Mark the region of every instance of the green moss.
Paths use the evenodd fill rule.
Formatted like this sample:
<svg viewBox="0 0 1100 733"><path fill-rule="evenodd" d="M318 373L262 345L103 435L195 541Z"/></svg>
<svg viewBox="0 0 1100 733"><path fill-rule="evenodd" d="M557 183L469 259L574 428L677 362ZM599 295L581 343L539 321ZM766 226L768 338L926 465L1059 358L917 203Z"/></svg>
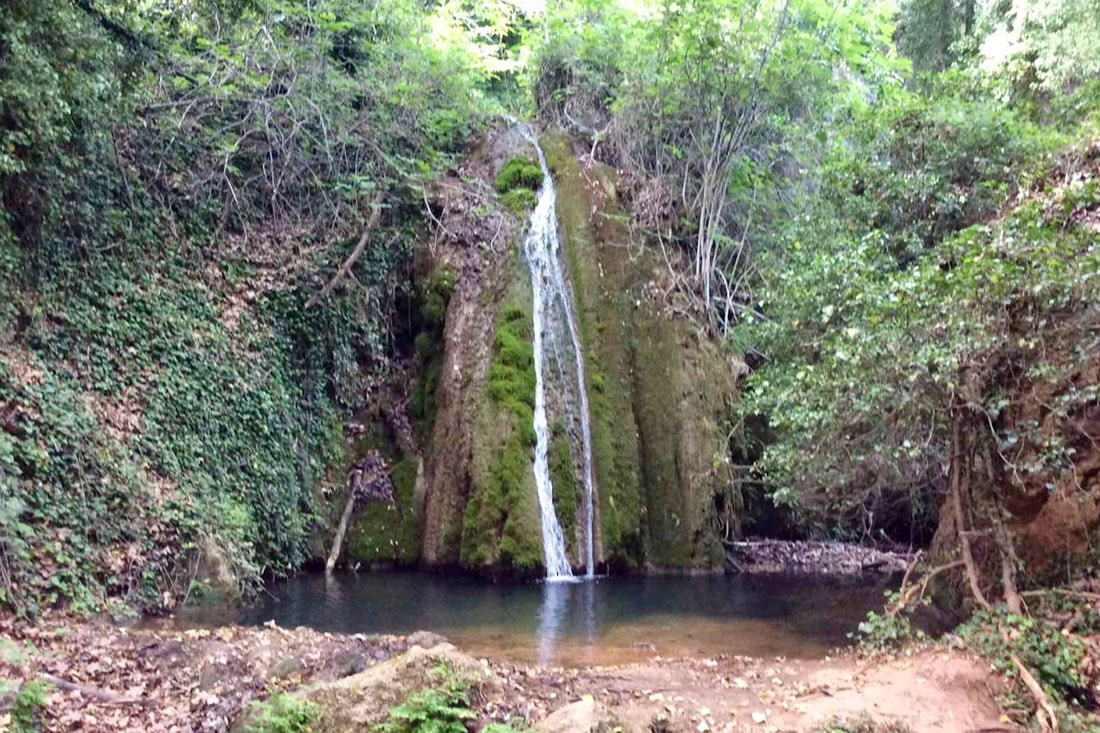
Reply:
<svg viewBox="0 0 1100 733"><path fill-rule="evenodd" d="M573 557L576 552L576 529L578 504L583 498L580 493L583 489L582 484L578 482L573 462L570 442L563 423L558 422L554 427L548 454L549 469L554 495L554 509L565 539L568 553Z"/></svg>
<svg viewBox="0 0 1100 733"><path fill-rule="evenodd" d="M501 202L508 210L517 215L522 215L534 208L537 202L537 197L533 190L525 188L517 188L501 194Z"/></svg>
<svg viewBox="0 0 1100 733"><path fill-rule="evenodd" d="M480 407L475 427L471 493L464 518L459 559L463 566L482 570L509 569L520 574L531 574L541 567L542 559L533 473L531 469L532 451L535 441L533 414L535 383L530 311L523 306L524 292L513 292L501 312L494 342L494 354L486 387L487 398Z"/></svg>
<svg viewBox="0 0 1100 733"><path fill-rule="evenodd" d="M420 441L426 443L437 414L438 404L438 389L442 371L443 357L442 328L436 327L429 327L417 334L414 340L414 348L420 361L420 368L411 386L409 398L409 411L414 423L413 427Z"/></svg>
<svg viewBox="0 0 1100 733"><path fill-rule="evenodd" d="M495 180L496 191L503 194L518 189L527 189L531 191L537 190L543 179L543 175L539 166L527 157L515 156L505 164Z"/></svg>
<svg viewBox="0 0 1100 733"><path fill-rule="evenodd" d="M626 272L620 244L627 234L609 224L598 230L591 215L592 206L567 139L561 135L547 135L540 141L554 174L558 193L558 216L562 227L564 251L577 301L577 312L585 353L591 420L594 478L598 495L599 531L605 555L614 566L630 568L643 562L643 547L641 531L642 499L637 429L632 409L632 322L634 306L631 291L632 272ZM603 241L616 246L599 247Z"/></svg>
<svg viewBox="0 0 1100 733"><path fill-rule="evenodd" d="M456 274L451 267L445 265L435 269L429 276L423 287L423 297L422 312L426 323L429 327L440 328L445 321L446 309L456 284Z"/></svg>
<svg viewBox="0 0 1100 733"><path fill-rule="evenodd" d="M349 537L348 552L352 560L369 564L374 563L391 562L401 565L414 564L419 556L420 518L414 498L417 473L417 459L409 456L392 465L390 474L395 493L395 503L369 502L358 512Z"/></svg>

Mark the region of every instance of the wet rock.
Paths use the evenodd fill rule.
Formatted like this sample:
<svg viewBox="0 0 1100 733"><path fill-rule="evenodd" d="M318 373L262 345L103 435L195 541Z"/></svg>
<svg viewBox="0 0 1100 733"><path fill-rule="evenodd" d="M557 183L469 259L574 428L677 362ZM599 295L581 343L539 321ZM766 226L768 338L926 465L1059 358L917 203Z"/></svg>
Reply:
<svg viewBox="0 0 1100 733"><path fill-rule="evenodd" d="M555 711L535 726L536 733L614 733L618 731L630 733L617 719L610 709L591 698L587 697L579 701L569 704Z"/></svg>

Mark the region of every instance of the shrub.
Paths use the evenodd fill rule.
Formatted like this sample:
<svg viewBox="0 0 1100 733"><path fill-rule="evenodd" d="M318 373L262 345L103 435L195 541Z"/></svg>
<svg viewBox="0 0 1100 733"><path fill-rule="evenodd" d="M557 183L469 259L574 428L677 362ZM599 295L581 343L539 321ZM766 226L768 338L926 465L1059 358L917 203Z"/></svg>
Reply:
<svg viewBox="0 0 1100 733"><path fill-rule="evenodd" d="M260 706L257 716L245 728L246 733L311 733L313 726L320 720L321 708L313 703L291 694L278 694Z"/></svg>

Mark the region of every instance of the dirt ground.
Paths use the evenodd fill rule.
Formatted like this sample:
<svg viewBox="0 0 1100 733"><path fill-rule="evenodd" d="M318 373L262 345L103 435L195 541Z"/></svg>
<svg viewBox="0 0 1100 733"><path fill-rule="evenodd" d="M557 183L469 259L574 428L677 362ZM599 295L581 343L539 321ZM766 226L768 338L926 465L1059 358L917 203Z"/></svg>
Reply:
<svg viewBox="0 0 1100 733"><path fill-rule="evenodd" d="M851 717L866 713L879 722L902 722L913 731L1007 731L995 701L997 684L987 665L956 650L936 649L872 661L849 654L817 661L732 657L669 659L655 656L644 663L574 669L525 666L487 659L480 660L500 681L475 702L482 722L520 717L536 722L561 705L590 696L614 709L627 731L811 731L834 716ZM0 680L10 688L33 678L51 681L46 731L225 731L250 702L312 682L346 677L407 650L414 642L428 647L440 638L425 633L408 637L327 634L305 629L227 627L218 629L126 629L106 621L90 622L59 618L28 627L0 620Z"/></svg>
<svg viewBox="0 0 1100 733"><path fill-rule="evenodd" d="M555 707L588 694L613 708L629 731L813 731L833 718L854 718L864 714L879 722L904 724L915 733L936 732L1007 731L1015 729L1003 722L995 698L998 682L987 665L956 650L934 650L871 661L850 655L814 661L738 657L695 660L655 658L643 664L575 670L504 669L515 694L505 705L536 720Z"/></svg>

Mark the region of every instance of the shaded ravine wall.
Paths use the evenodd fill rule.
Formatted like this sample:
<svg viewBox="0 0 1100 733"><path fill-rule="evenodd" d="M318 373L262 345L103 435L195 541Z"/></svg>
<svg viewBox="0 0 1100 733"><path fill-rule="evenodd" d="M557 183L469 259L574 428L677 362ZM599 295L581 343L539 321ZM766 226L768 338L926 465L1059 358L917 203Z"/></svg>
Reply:
<svg viewBox="0 0 1100 733"><path fill-rule="evenodd" d="M703 337L695 323L669 317L645 295L645 288L665 266L630 242L616 198L613 171L598 165L581 165L564 135L545 135L541 142L558 187L558 214L585 352L596 486L595 556L601 567L613 570L707 569L721 568L724 553L710 521L715 495L725 492L729 501L728 449L723 423L735 399L735 362L726 348ZM531 460L535 444L531 422L534 394L530 285L520 252L525 212L510 214L496 204L487 216L485 205L456 209L470 226L465 240L476 240L494 230L493 217L511 218L503 236L490 248L483 241L438 242L430 271L445 267L454 275L434 358L425 360L432 377L430 423L422 428L423 487L417 492L403 485L413 484L410 457L403 457L398 503L408 500L414 506L368 509L355 521L349 560L375 561L376 556L361 552L400 534L402 551L390 555L398 564L412 564L410 518L420 521L418 562L427 567L461 567L493 574L540 575L543 561ZM584 565L583 484L575 477L579 449L565 431L555 431L550 456L556 509L575 568ZM509 133L497 133L473 155L462 174L490 182L512 155L534 155ZM447 226L450 231L462 231L459 221Z"/></svg>

